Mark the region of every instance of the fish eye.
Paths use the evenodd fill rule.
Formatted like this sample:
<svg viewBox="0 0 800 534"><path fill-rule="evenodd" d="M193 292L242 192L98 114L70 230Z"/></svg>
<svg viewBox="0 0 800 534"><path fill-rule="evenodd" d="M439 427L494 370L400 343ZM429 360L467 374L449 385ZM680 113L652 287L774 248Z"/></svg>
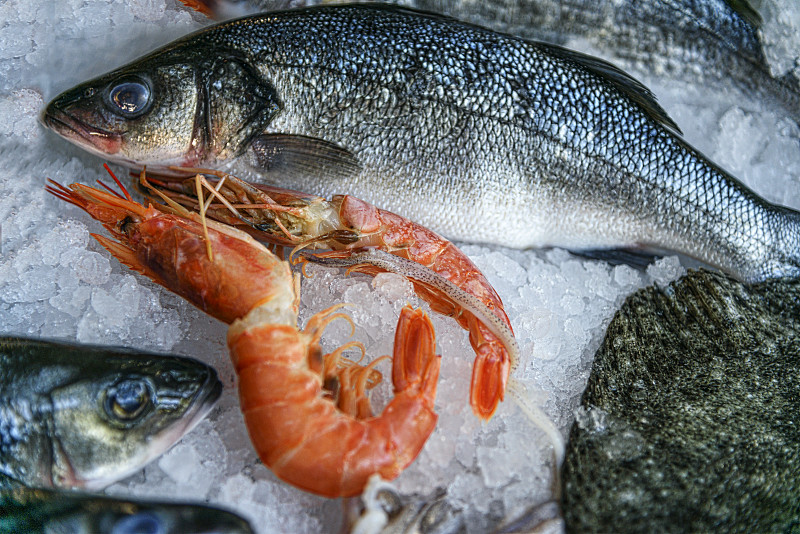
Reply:
<svg viewBox="0 0 800 534"><path fill-rule="evenodd" d="M129 516L123 517L115 523L110 534L161 534L165 532L158 517L149 512L141 512Z"/></svg>
<svg viewBox="0 0 800 534"><path fill-rule="evenodd" d="M142 114L149 109L151 97L151 92L149 86L142 81L134 80L126 80L115 85L111 88L108 94L108 99L111 109L116 112L127 118L134 118Z"/></svg>
<svg viewBox="0 0 800 534"><path fill-rule="evenodd" d="M125 423L132 423L139 419L149 411L153 403L153 396L150 388L145 381L138 379L128 379L116 383L106 390L104 406L107 415L113 420Z"/></svg>

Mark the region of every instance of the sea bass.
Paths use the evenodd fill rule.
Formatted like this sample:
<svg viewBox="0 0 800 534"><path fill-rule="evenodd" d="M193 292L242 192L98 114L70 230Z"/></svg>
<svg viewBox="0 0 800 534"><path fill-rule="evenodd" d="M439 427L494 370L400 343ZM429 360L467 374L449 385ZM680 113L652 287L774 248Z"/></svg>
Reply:
<svg viewBox="0 0 800 534"><path fill-rule="evenodd" d="M549 44L527 41L442 17L389 6L356 5L311 8L258 15L216 25L182 38L144 58L61 94L45 110L42 122L79 146L125 165L163 171L172 166L217 167L246 178L329 196L346 192L403 215L456 240L493 243L513 247L558 246L574 250L608 248L675 250L749 281L800 274L800 213L766 202L682 140L675 125L644 86L608 62Z"/></svg>
<svg viewBox="0 0 800 534"><path fill-rule="evenodd" d="M222 386L213 368L192 359L161 355L114 347L88 346L22 338L0 337L0 490L21 486L100 489L139 469L172 446L209 411L221 394Z"/></svg>
<svg viewBox="0 0 800 534"><path fill-rule="evenodd" d="M0 493L0 532L14 532L30 534L95 534L99 533L120 534L253 534L253 530L246 520L231 512L200 504L132 500L68 491L59 491L40 489L19 488Z"/></svg>

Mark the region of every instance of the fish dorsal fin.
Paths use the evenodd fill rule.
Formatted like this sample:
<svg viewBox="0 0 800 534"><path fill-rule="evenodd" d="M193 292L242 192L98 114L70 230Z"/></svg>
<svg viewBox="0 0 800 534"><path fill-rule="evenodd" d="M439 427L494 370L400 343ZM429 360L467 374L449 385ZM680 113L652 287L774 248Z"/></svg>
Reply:
<svg viewBox="0 0 800 534"><path fill-rule="evenodd" d="M287 134L263 134L255 137L251 142L248 153L251 166L259 172L266 175L273 174L283 180L295 183L303 179L324 177L328 180L347 179L361 172L361 167L357 159L349 150L331 142L318 138Z"/></svg>
<svg viewBox="0 0 800 534"><path fill-rule="evenodd" d="M659 105L655 96L646 86L618 67L602 59L556 45L548 43L537 42L536 45L544 49L551 55L574 62L594 74L606 80L640 106L648 116L678 133L682 134L680 129L663 108Z"/></svg>
<svg viewBox="0 0 800 534"><path fill-rule="evenodd" d="M744 20L755 28L757 29L762 27L763 19L755 8L751 6L749 0L724 0L727 5Z"/></svg>

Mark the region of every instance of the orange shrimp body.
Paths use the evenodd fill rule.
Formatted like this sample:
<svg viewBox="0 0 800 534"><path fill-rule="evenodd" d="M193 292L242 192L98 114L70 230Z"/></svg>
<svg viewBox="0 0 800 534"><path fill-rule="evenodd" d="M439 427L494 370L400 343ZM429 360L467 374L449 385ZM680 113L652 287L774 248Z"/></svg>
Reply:
<svg viewBox="0 0 800 534"><path fill-rule="evenodd" d="M333 197L332 204L339 206L339 216L344 227L355 230L364 237L355 243L342 245L332 241L330 247L352 250L358 247L376 246L427 267L466 292L476 297L507 327L507 332L513 342L513 331L499 296L477 266L451 242L431 231L396 214L383 210L354 197ZM437 289L411 278L418 295L429 303L434 311L453 317L470 335L470 342L476 353L470 392L470 405L477 416L487 420L493 415L503 398L512 362L517 357L517 346L494 333L475 315L444 295ZM368 272L372 271L368 265L362 265L357 270Z"/></svg>
<svg viewBox="0 0 800 534"><path fill-rule="evenodd" d="M209 220L207 230L198 215L164 206L146 208L132 201L125 190L125 198L77 183L69 189L51 181L50 193L83 209L108 229L117 241L93 234L96 239L123 263L183 297L216 318L229 323L228 343L239 380L240 401L251 440L262 461L279 477L303 489L331 498L360 494L370 476L376 473L391 480L415 459L436 425L437 417L433 409L440 362L434 351L434 332L429 318L421 312L403 308L396 333L392 377L396 396L379 416L373 416L365 393L372 366L338 365L341 349L323 356L318 340L326 324L343 314L334 313L338 306L313 316L303 332L296 327L300 278L294 277L288 264L243 232ZM355 384L353 391L343 391L338 403L323 386L333 378L341 385Z"/></svg>
<svg viewBox="0 0 800 534"><path fill-rule="evenodd" d="M433 409L440 362L434 354L433 328L428 317L405 306L401 313L395 339L392 373L395 395L379 417L359 419L341 411L323 394L320 374L309 367L309 352L310 335L292 328L266 325L231 327L228 338L231 355L239 378L241 406L251 438L263 462L280 478L307 491L330 497L345 497L360 494L372 474L377 473L387 480L394 479L419 453L426 439L435 428L437 417Z"/></svg>
<svg viewBox="0 0 800 534"><path fill-rule="evenodd" d="M83 209L100 222L118 241L112 240L100 235L92 234L103 246L125 265L190 301L194 305L218 319L228 323L242 316L262 302L272 300L284 301L294 299L291 269L248 235L218 223L208 234L211 249L215 252L213 259L209 258L201 223L180 215L165 213L151 206L147 208L133 201L81 184L73 184L72 188L49 189L53 194ZM261 283L251 283L247 280L257 280Z"/></svg>
<svg viewBox="0 0 800 534"><path fill-rule="evenodd" d="M518 359L518 348L511 325L498 295L474 263L453 244L435 233L407 219L350 196L334 196L331 200L263 185L253 185L221 172L201 169L182 169L215 175L221 178L212 192L219 201L208 208L208 216L239 227L260 239L277 244L312 248L323 246L333 250L304 257L309 260L375 275L388 270L407 276L412 282L418 295L429 303L434 311L454 317L469 333L471 344L477 355L473 369L469 402L475 414L486 421L492 416L503 399L511 368ZM193 184L160 181L159 186L185 206L197 207L197 198L192 196ZM376 260L358 251L378 249L411 261L414 265L395 262L385 257Z"/></svg>

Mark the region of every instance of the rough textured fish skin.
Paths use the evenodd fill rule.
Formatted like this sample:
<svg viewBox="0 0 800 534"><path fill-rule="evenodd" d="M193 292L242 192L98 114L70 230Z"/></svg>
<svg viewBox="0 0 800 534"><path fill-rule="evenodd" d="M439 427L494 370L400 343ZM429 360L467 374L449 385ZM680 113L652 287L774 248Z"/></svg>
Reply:
<svg viewBox="0 0 800 534"><path fill-rule="evenodd" d="M798 213L766 202L692 148L673 132L674 126L644 87L608 63L552 45L526 41L440 17L387 6L339 6L273 13L233 21L202 30L132 64L66 92L48 106L43 121L82 147L91 143L63 125L71 120L91 121L103 102L82 97L90 87L98 94L129 76L151 76L158 121L144 116L121 122L133 148L124 147L111 156L124 163L153 166L176 163L225 167L248 178L323 195L348 193L403 215L456 240L490 242L513 247L558 246L572 249L643 248L669 249L691 256L748 281L800 274L800 217ZM188 114L160 104L156 98L164 79L183 86L184 100L200 102ZM177 147L175 131L182 132L183 148L168 154L159 148L166 136ZM187 66L196 89L189 89ZM108 119L103 127L120 127Z"/></svg>
<svg viewBox="0 0 800 534"><path fill-rule="evenodd" d="M197 504L132 500L68 491L57 491L41 489L19 488L0 493L0 532L16 532L30 534L61 533L82 534L108 533L117 534L129 533L186 534L253 534L253 530L246 520L233 513L218 508Z"/></svg>
<svg viewBox="0 0 800 534"><path fill-rule="evenodd" d="M784 114L800 122L800 85L795 73L773 73L766 58L760 30L761 20L757 12L744 1L707 0L500 0L490 3L467 0L404 0L404 4L421 9L436 11L526 38L565 44L567 40L582 39L588 41L607 58L639 75L681 79L698 84L709 84L728 90L735 87L749 98L779 104Z"/></svg>
<svg viewBox="0 0 800 534"><path fill-rule="evenodd" d="M581 405L581 414L571 429L563 471L562 507L568 533L683 533L687 532L766 533L796 533L800 527L800 431L797 418L800 411L800 280L771 280L748 287L717 272L693 271L666 287L648 287L630 295L611 322L595 358Z"/></svg>
<svg viewBox="0 0 800 534"><path fill-rule="evenodd" d="M0 336L0 490L21 486L66 488L71 487L101 488L129 474L169 448L204 416L220 396L222 387L213 368L194 360L113 347L85 346L59 342Z"/></svg>

